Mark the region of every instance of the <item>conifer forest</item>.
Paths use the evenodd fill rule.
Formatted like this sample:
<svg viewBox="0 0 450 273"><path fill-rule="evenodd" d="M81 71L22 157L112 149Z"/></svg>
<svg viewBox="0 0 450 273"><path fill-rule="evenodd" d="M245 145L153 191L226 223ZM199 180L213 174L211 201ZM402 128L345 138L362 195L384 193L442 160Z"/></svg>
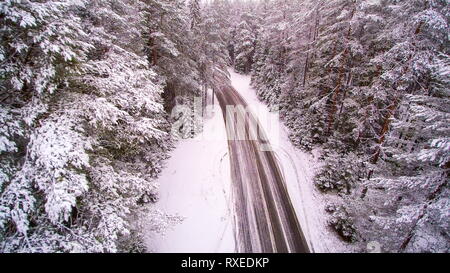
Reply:
<svg viewBox="0 0 450 273"><path fill-rule="evenodd" d="M0 252L235 252L244 253L333 252L450 253L450 9L448 0L64 0L1 0L0 5Z"/></svg>

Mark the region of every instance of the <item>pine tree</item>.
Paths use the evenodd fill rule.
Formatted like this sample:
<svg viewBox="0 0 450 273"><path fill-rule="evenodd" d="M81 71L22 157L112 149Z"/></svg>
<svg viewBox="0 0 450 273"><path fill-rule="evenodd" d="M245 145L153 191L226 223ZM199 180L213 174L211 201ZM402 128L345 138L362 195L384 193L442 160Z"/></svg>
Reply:
<svg viewBox="0 0 450 273"><path fill-rule="evenodd" d="M420 3L400 2L398 7L409 21L408 25L396 27L394 34L400 31L413 33L410 38L396 37L401 41L385 53L386 60L397 61L396 65L386 62L389 68L383 76L386 81L392 81L396 96L394 103L395 109L390 115L389 131L381 131L379 145L373 158L381 161L378 165L377 174L372 182L384 189L390 197L398 202L389 202L383 209L394 209L396 214L383 217L373 217L374 221L388 230L395 227L399 234L390 244L395 251L421 252L426 251L442 252L449 248L449 240L447 232L449 221L444 219L449 205L448 190L448 161L449 129L445 121L449 116L449 94L447 88L449 81L449 64L448 53L444 45L448 44L448 38L445 34L449 21L445 14L447 5L440 1Z"/></svg>
<svg viewBox="0 0 450 273"><path fill-rule="evenodd" d="M20 96L10 96L2 102L1 120L9 124L4 134L9 139L2 143L2 172L2 183L0 201L0 239L2 252L109 252L120 251L120 239L132 233L129 217L139 209L139 205L155 199L158 190L154 180L162 168L161 161L166 158L171 145L168 132L167 116L164 112L161 95L164 89L148 65L143 51L144 43L139 36L144 22L139 12L140 4L133 1L123 1L119 4L98 0L75 6L68 3L45 2L5 3L1 10L5 12L5 30L2 34L5 42L16 36L9 28L18 27L35 32L30 46L21 48L32 50L24 53L25 58L20 61L18 53L2 44L2 49L11 65L25 71L35 68L37 78L23 78L18 80L13 77L21 73L7 74L8 66L2 66L2 78L7 86L19 81L23 82L15 92ZM21 23L22 17L33 23ZM80 30L80 24L84 25L85 33ZM39 70L47 73L39 77Z"/></svg>

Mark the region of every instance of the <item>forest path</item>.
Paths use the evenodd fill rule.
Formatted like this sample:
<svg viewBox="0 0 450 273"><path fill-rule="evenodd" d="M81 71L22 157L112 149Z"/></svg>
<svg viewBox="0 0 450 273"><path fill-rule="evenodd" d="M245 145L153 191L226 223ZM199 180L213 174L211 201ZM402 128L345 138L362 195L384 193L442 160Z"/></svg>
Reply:
<svg viewBox="0 0 450 273"><path fill-rule="evenodd" d="M236 228L236 247L239 252L283 252L304 253L310 251L290 198L283 175L274 152L270 148L270 144L267 140L261 124L252 112L246 110L248 104L232 85L226 73L217 70L214 76L215 88L218 100L221 107L227 132L230 157Z"/></svg>

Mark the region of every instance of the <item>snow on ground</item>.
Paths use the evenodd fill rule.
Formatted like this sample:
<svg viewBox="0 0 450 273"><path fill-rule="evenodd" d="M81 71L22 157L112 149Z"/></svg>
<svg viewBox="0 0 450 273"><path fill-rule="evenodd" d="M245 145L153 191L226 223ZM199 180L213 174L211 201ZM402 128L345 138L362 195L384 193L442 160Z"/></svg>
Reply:
<svg viewBox="0 0 450 273"><path fill-rule="evenodd" d="M146 235L147 249L151 252L235 252L235 246L233 224L233 211L231 199L231 187L230 164L225 127L221 111L216 100L214 109L211 114L211 118L205 121L203 133L192 139L179 141L177 148L173 152L157 182L160 184L160 199L154 206L167 214L185 217L182 222L171 227L162 234L154 232Z"/></svg>
<svg viewBox="0 0 450 273"><path fill-rule="evenodd" d="M299 220L306 237L311 248L315 252L346 252L351 251L349 245L339 239L331 229L327 226L327 215L325 211L326 200L326 196L320 193L314 185L313 180L314 172L320 167L319 156L319 151L313 151L312 155L295 148L289 139L289 130L280 122L277 114L269 111L268 107L257 98L256 92L250 85L250 76L237 74L231 68L227 70L230 73L232 85L248 103L251 111L255 114L262 124L270 141L280 163L291 199L296 211Z"/></svg>

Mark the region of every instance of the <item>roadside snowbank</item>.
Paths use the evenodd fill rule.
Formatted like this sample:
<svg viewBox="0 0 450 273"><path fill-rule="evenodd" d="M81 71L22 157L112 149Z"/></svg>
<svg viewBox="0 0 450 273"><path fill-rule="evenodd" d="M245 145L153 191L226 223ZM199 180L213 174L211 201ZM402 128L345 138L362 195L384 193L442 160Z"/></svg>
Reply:
<svg viewBox="0 0 450 273"><path fill-rule="evenodd" d="M346 252L350 251L348 245L337 237L333 231L327 226L327 215L325 211L326 200L324 195L320 193L314 185L313 181L314 173L320 166L319 157L319 151L314 151L310 154L302 151L293 146L289 138L289 133L288 129L280 121L278 130L272 130L272 133L267 133L269 140L278 159L283 172L289 193L301 225L311 249L315 252ZM241 95L247 102L251 110L258 118L262 122L262 126L266 128L266 121L278 120L278 114L269 111L268 107L257 98L256 92L250 85L250 76L237 74L229 67L228 72L230 73L232 85Z"/></svg>
<svg viewBox="0 0 450 273"><path fill-rule="evenodd" d="M151 252L235 252L235 245L233 227L233 211L231 199L231 181L227 139L222 113L216 100L216 106L211 114L211 118L205 121L203 132L194 139L182 140L174 151L165 168L157 181L160 185L160 198L154 207L168 214L184 217L182 222L171 227L163 234L151 232L145 236L147 249Z"/></svg>

